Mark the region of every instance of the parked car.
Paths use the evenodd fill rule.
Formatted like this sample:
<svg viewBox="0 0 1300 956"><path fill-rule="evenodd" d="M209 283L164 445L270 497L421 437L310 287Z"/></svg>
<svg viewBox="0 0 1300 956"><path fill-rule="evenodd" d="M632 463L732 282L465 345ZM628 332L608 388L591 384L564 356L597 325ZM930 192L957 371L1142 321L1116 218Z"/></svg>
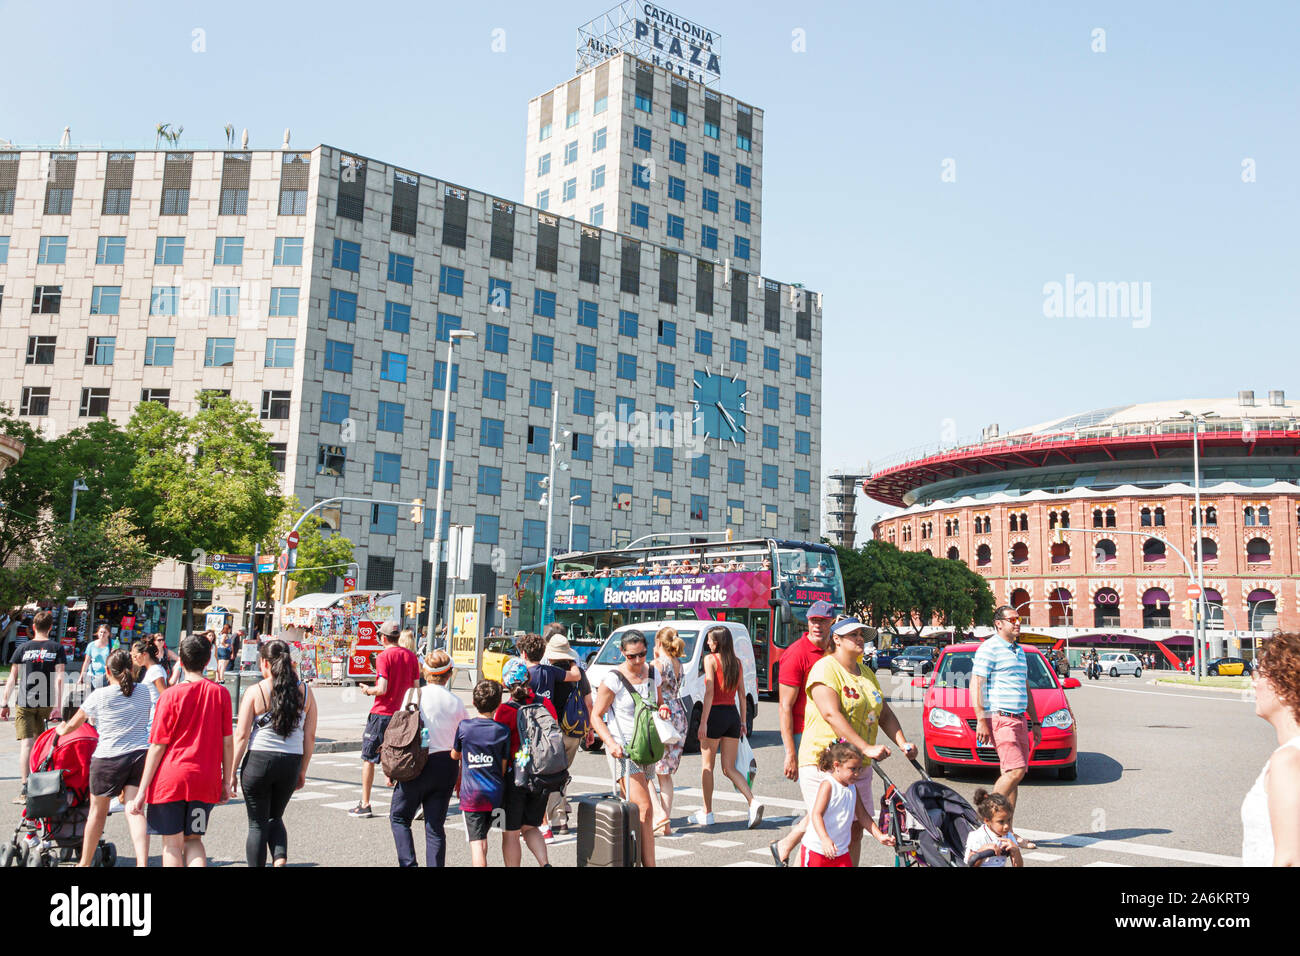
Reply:
<svg viewBox="0 0 1300 956"><path fill-rule="evenodd" d="M1099 664L1102 673L1114 677L1126 674L1131 674L1135 677L1140 677L1142 673L1141 663L1135 654L1128 652L1108 652L1100 655Z"/></svg>
<svg viewBox="0 0 1300 956"><path fill-rule="evenodd" d="M975 712L968 695L974 657L980 643L967 642L943 648L937 660L933 677L916 678L925 686L922 721L924 737L922 751L926 772L932 776L942 775L947 767L998 768L998 757L991 741L986 745L977 745ZM1078 687L1077 678L1061 682L1041 651L1034 647L1022 645L1025 653L1028 679L1036 712L1043 723L1041 743L1031 753L1029 768L1055 768L1059 779L1074 780L1077 775L1077 725L1065 693L1065 687Z"/></svg>
<svg viewBox="0 0 1300 956"><path fill-rule="evenodd" d="M745 626L735 621L689 620L645 621L623 626L612 631L589 666L588 675L594 693L602 679L624 659L619 644L623 634L630 630L637 630L646 637L649 660L653 662L655 633L663 626L672 626L684 644L681 660L684 679L680 695L690 697L693 703L685 746L688 753L698 752L698 733L703 704L704 688L703 684L705 647L704 634L712 626L725 626L731 631L734 650L742 666L742 681L746 698L746 715L747 733L752 733L759 697L752 640Z"/></svg>
<svg viewBox="0 0 1300 956"><path fill-rule="evenodd" d="M893 670L893 662L897 649L891 647L877 649L873 658L872 669L877 670L886 669Z"/></svg>
<svg viewBox="0 0 1300 956"><path fill-rule="evenodd" d="M483 679L501 682L504 665L510 658L519 656L519 651L512 637L496 637L487 639L484 646L483 661Z"/></svg>
<svg viewBox="0 0 1300 956"><path fill-rule="evenodd" d="M922 645L913 645L906 648L894 658L891 668L891 672L912 675L924 675L933 671L936 657L936 649L930 646Z"/></svg>
<svg viewBox="0 0 1300 956"><path fill-rule="evenodd" d="M1209 661L1206 666L1206 675L1221 676L1249 676L1252 672L1252 663L1245 659L1237 657L1226 657Z"/></svg>

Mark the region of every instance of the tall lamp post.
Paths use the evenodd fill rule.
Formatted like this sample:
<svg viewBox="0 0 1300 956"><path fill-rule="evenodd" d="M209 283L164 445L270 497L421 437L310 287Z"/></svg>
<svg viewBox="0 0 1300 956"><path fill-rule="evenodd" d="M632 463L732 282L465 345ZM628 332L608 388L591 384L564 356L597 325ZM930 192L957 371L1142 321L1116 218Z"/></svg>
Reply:
<svg viewBox="0 0 1300 956"><path fill-rule="evenodd" d="M545 490L538 503L546 508L546 541L543 557L544 562L550 558L553 540L553 521L554 483L556 467L556 452L564 448L564 444L555 433L558 426L558 395L552 393L553 413L549 445L549 463L548 476L542 483ZM569 467L567 462L559 462L558 467L563 471L567 471ZM572 433L566 429L561 436L567 440Z"/></svg>
<svg viewBox="0 0 1300 956"><path fill-rule="evenodd" d="M571 495L570 499L568 529L568 540L567 551L573 552L573 526L574 504L582 499L582 495Z"/></svg>
<svg viewBox="0 0 1300 956"><path fill-rule="evenodd" d="M1199 594L1197 619L1195 632L1196 654L1196 672L1198 681L1205 678L1205 668L1206 644L1208 637L1205 626L1205 605L1203 571L1202 524L1203 519L1201 506L1199 464L1199 431L1209 417L1216 417L1214 412L1196 414L1189 410L1181 410L1179 415L1193 423L1194 502L1194 509L1196 541L1196 575Z"/></svg>
<svg viewBox="0 0 1300 956"><path fill-rule="evenodd" d="M435 523L432 547L430 556L431 578L429 605L429 627L428 646L432 649L437 616L436 600L438 592L442 537L442 523L447 445L449 428L450 400L452 384L454 350L458 340L462 338L476 338L476 332L468 330L456 329L449 331L448 359L444 389L444 398L437 475L437 489L433 519Z"/></svg>
<svg viewBox="0 0 1300 956"><path fill-rule="evenodd" d="M78 491L89 491L88 486L80 476L73 481L69 525L75 524ZM66 633L68 615L67 602L64 601L60 613L60 623L55 636L60 641ZM93 621L93 608L87 606L86 620ZM78 633L77 637L79 641L86 636Z"/></svg>

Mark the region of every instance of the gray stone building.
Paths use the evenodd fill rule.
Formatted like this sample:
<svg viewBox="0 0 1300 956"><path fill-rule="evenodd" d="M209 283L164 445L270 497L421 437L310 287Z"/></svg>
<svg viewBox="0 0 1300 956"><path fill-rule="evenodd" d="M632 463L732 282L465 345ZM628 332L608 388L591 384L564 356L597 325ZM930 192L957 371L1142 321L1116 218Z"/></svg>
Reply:
<svg viewBox="0 0 1300 956"><path fill-rule="evenodd" d="M474 589L494 596L509 586L520 566L567 547L571 520L574 549L614 547L651 532L734 529L737 534L818 537L822 312L820 296L758 275L763 114L687 80L684 95L670 74L622 54L582 74L529 105L527 199L549 189L547 209L527 206L325 144L309 150L7 150L0 154L0 400L54 435L102 414L124 423L139 402L154 400L191 412L202 389L223 389L256 408L273 440L287 490L306 504L341 495L407 502L421 497L430 512L420 525L411 522L406 505L345 504L329 520L355 542L363 587L427 593L444 388L452 387L445 520L475 525ZM559 443L552 540L539 501L553 442ZM598 157L589 149L605 129L604 185L590 188ZM478 335L462 342L448 371L448 332L460 327ZM582 186L572 200L558 200L571 166ZM641 187L645 136L657 170ZM551 174L536 175L546 142L552 143ZM153 584L174 587L174 569L159 569ZM577 141L579 155L566 167L562 144ZM668 231L670 214L684 220L681 237ZM553 132L540 138L549 98ZM700 244L707 226L718 248Z"/></svg>

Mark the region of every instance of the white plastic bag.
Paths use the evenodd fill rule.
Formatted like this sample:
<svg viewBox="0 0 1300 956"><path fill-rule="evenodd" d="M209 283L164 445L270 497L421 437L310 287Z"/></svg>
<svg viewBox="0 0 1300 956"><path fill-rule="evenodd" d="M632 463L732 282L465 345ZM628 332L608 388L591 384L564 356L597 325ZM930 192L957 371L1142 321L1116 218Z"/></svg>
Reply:
<svg viewBox="0 0 1300 956"><path fill-rule="evenodd" d="M664 718L656 711L653 718L657 733L662 743L666 746L674 745L682 742L682 735L676 728L672 721Z"/></svg>
<svg viewBox="0 0 1300 956"><path fill-rule="evenodd" d="M741 737L737 749L736 768L746 779L747 785L752 786L757 770L757 765L755 755L747 737Z"/></svg>

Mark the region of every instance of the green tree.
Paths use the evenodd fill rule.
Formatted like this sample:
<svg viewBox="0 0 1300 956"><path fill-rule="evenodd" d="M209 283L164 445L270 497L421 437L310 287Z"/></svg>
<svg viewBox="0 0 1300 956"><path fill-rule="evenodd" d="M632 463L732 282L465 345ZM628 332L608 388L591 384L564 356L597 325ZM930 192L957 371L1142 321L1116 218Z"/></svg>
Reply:
<svg viewBox="0 0 1300 956"><path fill-rule="evenodd" d="M61 600L75 595L84 597L90 605L100 594L130 585L152 569L156 561L147 549L144 537L134 523L130 511L123 509L101 518L79 516L74 524L54 523L41 549L41 563L53 571L54 585L50 596Z"/></svg>
<svg viewBox="0 0 1300 956"><path fill-rule="evenodd" d="M353 542L339 532L322 534L323 523L317 513L312 513L299 527L296 566L307 570L291 572L287 578L297 583L297 594L305 594L323 590L331 576L344 576L353 555ZM269 539L262 546L278 556L281 547L280 543L301 516L304 510L296 497L291 495L282 499L282 508ZM258 586L259 594L279 600L279 594L274 590L277 574L259 575ZM251 541L246 546L251 548Z"/></svg>
<svg viewBox="0 0 1300 956"><path fill-rule="evenodd" d="M887 542L872 540L856 551L841 552L841 564L845 582L846 602L850 608L860 608L867 621L874 626L898 634L907 629L917 636L926 625L941 623L960 629L992 622L993 597L986 581L959 561L936 558L923 552L906 552Z"/></svg>
<svg viewBox="0 0 1300 956"><path fill-rule="evenodd" d="M183 562L206 561L207 555L228 551L242 542L267 540L283 505L270 448L270 435L263 429L250 405L208 391L200 397L201 408L191 419L151 401L140 404L125 430L136 455L132 467L133 501L150 549ZM194 581L191 564L186 564L187 608L191 606Z"/></svg>
<svg viewBox="0 0 1300 956"><path fill-rule="evenodd" d="M79 492L77 500L77 518L101 519L125 509L134 512L137 501L132 477L135 461L135 449L128 435L111 420L101 418L61 436L50 444L56 478L50 496L50 505L54 522L64 521L69 517L73 482L80 477L88 485L87 490Z"/></svg>
<svg viewBox="0 0 1300 956"><path fill-rule="evenodd" d="M0 406L0 433L17 439L26 445L23 456L0 477L0 567L7 564L43 535L56 477L57 458L50 444L26 422L14 416L6 406Z"/></svg>

